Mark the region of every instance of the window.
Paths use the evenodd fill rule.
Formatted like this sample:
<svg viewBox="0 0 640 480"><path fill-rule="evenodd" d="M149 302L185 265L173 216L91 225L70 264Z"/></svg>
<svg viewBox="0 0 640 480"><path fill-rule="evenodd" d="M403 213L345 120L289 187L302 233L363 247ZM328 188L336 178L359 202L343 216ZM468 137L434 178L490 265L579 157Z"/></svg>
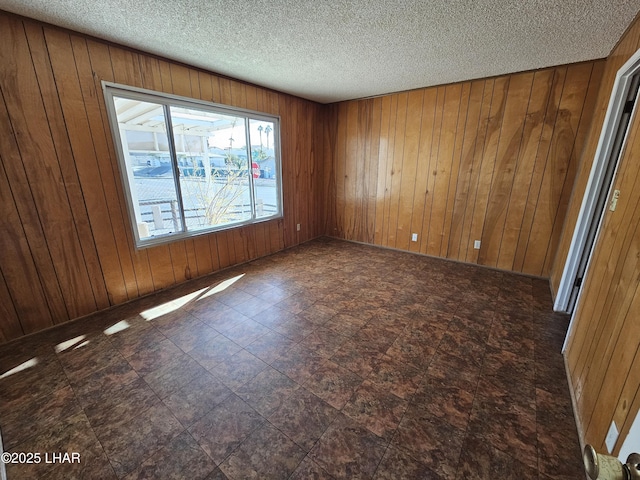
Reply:
<svg viewBox="0 0 640 480"><path fill-rule="evenodd" d="M281 171L279 152L279 119L269 115L226 107L196 100L104 83L106 101L117 150L135 238L138 248L185 237L265 220L282 216Z"/></svg>

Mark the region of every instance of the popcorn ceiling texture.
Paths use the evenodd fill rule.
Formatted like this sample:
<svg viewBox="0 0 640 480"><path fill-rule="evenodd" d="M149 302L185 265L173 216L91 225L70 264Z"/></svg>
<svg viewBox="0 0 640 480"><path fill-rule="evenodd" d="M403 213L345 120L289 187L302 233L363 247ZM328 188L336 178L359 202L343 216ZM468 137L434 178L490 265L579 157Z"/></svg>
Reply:
<svg viewBox="0 0 640 480"><path fill-rule="evenodd" d="M0 9L31 17L256 84L324 103L364 97L599 58L607 56L640 9L640 0L338 0L170 0L0 0Z"/></svg>

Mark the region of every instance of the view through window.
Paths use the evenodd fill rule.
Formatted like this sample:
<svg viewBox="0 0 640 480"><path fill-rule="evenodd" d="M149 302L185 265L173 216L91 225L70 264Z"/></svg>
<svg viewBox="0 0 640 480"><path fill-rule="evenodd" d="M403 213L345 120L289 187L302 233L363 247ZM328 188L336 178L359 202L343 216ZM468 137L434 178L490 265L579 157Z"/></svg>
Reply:
<svg viewBox="0 0 640 480"><path fill-rule="evenodd" d="M279 157L278 118L152 92L129 90L120 86L104 85L111 122L119 149L120 164L128 197L130 212L138 246L154 244L177 238L281 216L280 163Z"/></svg>

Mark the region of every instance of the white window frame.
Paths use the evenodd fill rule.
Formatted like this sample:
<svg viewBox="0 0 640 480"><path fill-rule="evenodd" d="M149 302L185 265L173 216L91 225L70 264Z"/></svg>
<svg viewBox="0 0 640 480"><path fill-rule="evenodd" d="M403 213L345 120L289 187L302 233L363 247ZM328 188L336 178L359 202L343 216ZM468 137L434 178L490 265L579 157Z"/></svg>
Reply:
<svg viewBox="0 0 640 480"><path fill-rule="evenodd" d="M282 169L280 131L280 117L252 110L243 109L187 97L102 81L103 90L110 126L115 147L130 220L130 225L137 249L168 243L187 238L283 218ZM250 194L252 210L250 219L197 230L189 230L182 207L183 199L179 184L179 175L174 175L183 231L164 234L147 238L140 237L126 161L125 151L123 147L115 107L114 96L155 103L165 106L172 106L196 108L244 118L247 132L247 142ZM273 143L275 162L277 212L267 217L256 217L255 188L251 167L253 163L248 126L250 120L273 122ZM178 169L177 156L174 147L168 151L174 171ZM169 143L173 144L173 132L167 131Z"/></svg>

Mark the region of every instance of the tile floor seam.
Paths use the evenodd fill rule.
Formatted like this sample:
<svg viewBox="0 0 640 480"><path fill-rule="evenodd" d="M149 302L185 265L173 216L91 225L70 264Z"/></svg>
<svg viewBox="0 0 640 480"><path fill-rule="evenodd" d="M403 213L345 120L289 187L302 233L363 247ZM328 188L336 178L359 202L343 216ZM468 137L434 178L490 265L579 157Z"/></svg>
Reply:
<svg viewBox="0 0 640 480"><path fill-rule="evenodd" d="M475 390L473 396L473 401L469 411L469 417L467 425L465 429L465 439L469 432L469 428L471 420L471 416L475 405L478 399L478 392L480 381L481 375L483 371L486 358L486 349L483 356L482 365L480 366L478 378L476 383ZM458 463L456 470L456 475L460 476L458 472L462 467L460 464L460 457ZM495 319L493 314L488 330L491 331L491 328ZM461 458L463 451L464 441L461 447L460 456Z"/></svg>
<svg viewBox="0 0 640 480"><path fill-rule="evenodd" d="M518 465L518 448L525 452L532 449L536 456L535 471L542 479L544 470L556 460L549 458L542 463L543 458L539 438L543 428L539 410L541 401L547 402L559 395L559 409L565 395L560 388L547 391L552 385L547 382L555 375L554 359L539 359L539 341L554 343L565 327L563 317L550 316L533 319L534 312L549 309L547 288L540 281L500 272L486 271L477 266L453 265L443 260L382 252L374 247L350 246L341 241L321 240L259 261L228 269L211 277L221 280L244 271L256 273L253 277L247 276L246 290L231 291L226 301L231 307L212 301L209 306L198 307L200 312L206 312L206 308L219 308L233 313L232 318L252 320L241 328L235 328L230 321L208 321L214 315L192 315L193 305L180 306L174 317L150 322L151 332L143 322L140 330L130 330L121 340L111 337L106 338L107 351L99 350L100 356L93 365L80 365L83 355L68 365L57 352L52 355L56 360L61 382L51 381L39 390L41 396L47 395L47 388L71 388L74 400L87 420L87 411L80 399L79 384L113 374L112 382L124 382L117 385L129 385L133 382L140 382L151 390L150 403L141 404L137 414L143 414L153 407L157 411L168 410L173 421L166 424L150 424L150 428L167 428L160 441L150 443L139 455L128 460L136 464L132 471L146 463L159 460L156 455L177 439L189 438L216 466L215 471L233 455L243 453L235 458L244 458L274 432L304 453L295 465L287 464L288 477L294 477L298 468L310 472L322 467L310 453L327 454L341 441L355 434L360 446L375 440L377 457L369 455L347 459L326 458L330 462L339 461L329 473L343 472L348 464L362 473L387 475L397 462L409 462L415 470L424 465L444 478L464 473L466 467L463 451L472 434L471 415L482 406L483 416L490 415L493 408L506 409L503 422L479 438L496 439L508 429L525 425L524 431L532 432L535 438L514 437L507 443L491 440L484 451L478 450L478 455L491 454L482 461L489 462L484 466L493 472L510 465ZM335 396L336 406L345 400L327 424L321 423L323 429L302 445L293 439L297 427L291 430L276 426L270 419L271 407L256 397L256 404L248 397L241 396L244 387L253 382L268 368L287 379L290 385L302 389L326 405L326 401L306 388L314 382L318 383L316 390L323 391L322 382L339 377L341 397ZM256 414L261 422L250 430L220 463L214 461L191 428L212 414L217 405L230 401L233 396ZM155 388L150 375L170 365L170 352L178 353L185 361L175 361L176 372L191 375L201 371L227 389L228 393L221 400L218 394L202 397L197 394L198 389L206 389L205 381L192 385L191 390L183 390L193 379L183 385L180 378L165 377ZM422 347L407 345L402 351L398 349L393 352L388 370L387 385L398 385L397 390L383 388L377 395L378 381L374 373L399 337L413 330L416 337L438 339L429 347L433 353L422 352L420 361L410 360ZM263 282L266 277L272 286L269 294L279 295L277 289L286 286L290 294L281 297L268 308L278 307L287 320L277 330L273 328L279 310L272 310L272 321L266 317L260 322L260 314L264 309L255 293L264 289L256 282ZM520 400L508 385L511 372L522 368L533 369L533 396L521 397L526 402L520 407ZM171 391L185 395L192 391L193 416L184 418L188 423L183 424L165 402L173 393L162 398L161 393ZM471 349L473 356L467 361L455 360L465 356L464 339L455 341L455 331L481 332L478 344L484 347L480 363L476 363L480 350ZM532 348L533 359L522 362L514 360L521 349L515 342L514 332L531 331L531 341L521 348ZM376 407L365 407L371 399L387 406L385 394L394 401L388 405L403 406L402 414L397 417L376 413ZM225 348L213 354L205 353L216 346L213 336L198 347L198 325L211 329L225 341L219 344ZM95 429L95 422L87 424L97 447L106 460L111 473L115 473L123 467L113 468L113 459L107 454ZM102 339L102 323L114 317L105 316L84 322L94 339ZM117 357L109 357L109 365L123 364L133 373L119 377L118 368L101 367L99 362L107 357L109 350ZM426 411L424 419L413 416L408 424L410 408L422 408L422 401L428 401L436 410ZM447 447L428 435L448 431L455 435L455 441ZM453 323L458 314L475 318L475 304L479 318L490 318L488 325L466 321ZM407 439L417 432L426 443L393 446L397 438ZM450 383L458 368L470 368L463 382L473 379L473 383L466 386L457 381ZM392 341L381 349L386 342L376 342L378 348L358 350L357 344L365 345L376 339L376 330L378 338L388 338ZM510 326L509 322L520 322L525 303L529 301L527 327ZM468 407L466 395L459 399L449 396L456 393L446 386L466 389L472 397ZM533 415L513 420L507 415L520 415L520 408L525 408L533 400ZM34 342L39 350L52 352L53 344L37 340L43 336L25 342ZM490 394L496 388L498 402L482 404L483 395ZM137 317L141 309L133 305L117 310ZM482 279L482 290L469 290L470 278ZM321 365L328 367L329 376L308 374ZM558 318L562 321L541 338L539 332ZM231 325L233 334L218 330L211 327L217 322L220 326ZM29 352L24 348L18 348L21 353L1 358L15 358L15 362ZM495 340L490 339L499 316L504 325L497 330ZM82 331L82 323L76 323L68 329L75 335ZM249 298L251 305L237 309L236 301ZM434 377L443 378L432 385L426 384L432 368ZM358 425L357 429L345 436L343 432L347 425ZM322 340L328 335L344 337L340 342ZM236 377L233 365L243 365L243 373ZM430 397L419 398L424 387L434 394ZM184 293L190 291L188 286L179 286L175 290ZM116 400L101 416L118 407ZM433 312L432 318L421 320L421 314ZM269 468L267 463L258 463L254 468ZM490 306L492 313L489 317L482 305ZM547 451L551 444L555 439L545 439ZM137 305L151 306L152 302L145 300ZM451 423L456 412L462 420ZM356 408L366 408L352 418ZM216 313L214 317L222 319L226 313ZM337 311L325 316L335 304ZM234 359L233 363L221 368L230 358ZM62 333L54 333L53 338L63 338ZM345 316L337 322L329 322L341 315ZM352 324L350 316L361 317ZM393 320L392 315L398 315L400 323ZM541 372L542 362L550 362ZM170 298L166 292L157 298ZM292 328L288 337L281 334ZM419 365L417 377L412 371ZM23 387L18 386L14 391L18 394ZM523 447L515 443L521 440L525 442ZM278 392L265 385L266 391ZM198 285L205 285L204 280L197 280ZM572 429L570 421L563 428ZM550 376L541 382L539 378L545 375ZM490 381L483 384L481 395L481 383L485 379ZM240 471L236 463L232 471ZM364 332L358 343L359 331ZM144 335L136 339L137 331ZM153 348L162 342L163 348ZM401 424L404 433L399 437ZM437 326L439 334L432 333ZM572 431L566 431L566 435L573 435ZM218 402L210 405L206 401ZM429 320L434 327L428 327Z"/></svg>

